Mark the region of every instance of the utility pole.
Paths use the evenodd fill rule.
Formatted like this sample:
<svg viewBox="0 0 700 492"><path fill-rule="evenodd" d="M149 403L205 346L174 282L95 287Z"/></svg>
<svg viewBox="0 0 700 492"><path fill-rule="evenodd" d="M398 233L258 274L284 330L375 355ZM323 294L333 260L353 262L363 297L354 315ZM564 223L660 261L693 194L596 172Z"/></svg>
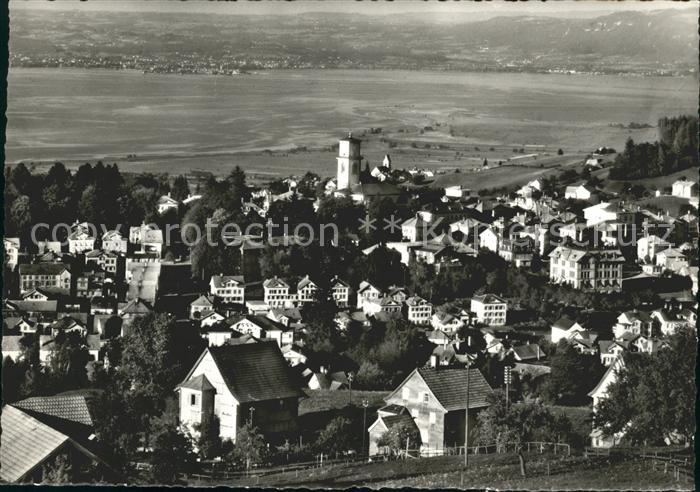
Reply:
<svg viewBox="0 0 700 492"><path fill-rule="evenodd" d="M511 370L510 366L509 368L507 365L504 369L504 381L506 388L506 411L508 411L509 405L509 387L512 381Z"/></svg>
<svg viewBox="0 0 700 492"><path fill-rule="evenodd" d="M466 470L468 467L468 446L469 424L469 411L470 389L470 362L467 362L466 368L467 372L467 381L466 390L467 394L466 398L465 419L465 428L464 445L465 449L464 462L464 466Z"/></svg>
<svg viewBox="0 0 700 492"><path fill-rule="evenodd" d="M367 432L366 431L366 411L369 404L368 400L363 398L362 402L363 410L363 418L362 439L362 453L366 452L365 451L365 437Z"/></svg>
<svg viewBox="0 0 700 492"><path fill-rule="evenodd" d="M349 405L352 405L352 383L354 378L354 374L353 372L349 372L347 376L349 387Z"/></svg>
<svg viewBox="0 0 700 492"><path fill-rule="evenodd" d="M255 409L252 405L249 409L249 422L252 427L253 424L253 414L255 410Z"/></svg>

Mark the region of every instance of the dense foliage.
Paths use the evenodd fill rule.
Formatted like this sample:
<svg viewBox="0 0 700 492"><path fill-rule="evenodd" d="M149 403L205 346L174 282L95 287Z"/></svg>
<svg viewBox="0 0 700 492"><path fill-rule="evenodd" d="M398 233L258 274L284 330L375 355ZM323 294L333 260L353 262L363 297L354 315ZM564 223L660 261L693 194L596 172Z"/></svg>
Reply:
<svg viewBox="0 0 700 492"><path fill-rule="evenodd" d="M614 163L614 167L610 169L610 178L623 180L649 178L666 175L698 165L698 116L680 116L673 118L661 118L658 125L659 141L652 143L643 143L635 144L630 138L627 142L624 151L617 156Z"/></svg>
<svg viewBox="0 0 700 492"><path fill-rule="evenodd" d="M595 426L608 436L624 432L624 439L634 444L661 444L667 438L692 441L696 427L694 397L696 393L695 380L695 368L697 352L697 338L692 330L685 329L670 337L669 346L653 354L629 354L624 360L624 366L618 370L616 380L608 386L607 397L599 402L594 420Z"/></svg>

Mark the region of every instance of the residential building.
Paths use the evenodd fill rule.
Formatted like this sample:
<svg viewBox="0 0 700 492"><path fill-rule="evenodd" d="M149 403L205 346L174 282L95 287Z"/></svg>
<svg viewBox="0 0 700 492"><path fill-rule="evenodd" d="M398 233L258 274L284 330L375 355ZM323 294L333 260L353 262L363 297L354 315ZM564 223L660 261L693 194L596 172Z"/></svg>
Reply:
<svg viewBox="0 0 700 492"><path fill-rule="evenodd" d="M401 225L402 236L404 240L411 242L418 242L424 240L426 232L429 224L418 214L417 215L404 221Z"/></svg>
<svg viewBox="0 0 700 492"><path fill-rule="evenodd" d="M153 253L159 257L162 256L163 246L164 241L162 231L154 224L141 224L143 225L130 227L129 236L129 242L136 247L137 251L141 253Z"/></svg>
<svg viewBox="0 0 700 492"><path fill-rule="evenodd" d="M74 254L79 254L88 251L93 251L95 244L95 238L91 231L90 226L86 223L76 224L72 225L71 232L67 237L69 253Z"/></svg>
<svg viewBox="0 0 700 492"><path fill-rule="evenodd" d="M678 197L686 198L690 199L698 195L698 186L697 182L690 180L682 179L678 180L672 184L672 195Z"/></svg>
<svg viewBox="0 0 700 492"><path fill-rule="evenodd" d="M391 411L385 407L376 421L369 426L369 451L371 456L382 451L378 444L379 437L391 426L391 418L401 415L409 416L420 432L421 443L407 444L412 449L420 448L423 454L443 454L446 448L464 445L465 427L465 414L468 414L470 429L475 429L477 411L488 407L488 396L492 390L479 370L475 369L449 368L420 368L414 370L385 400ZM474 435L470 433L469 441L473 443Z"/></svg>
<svg viewBox="0 0 700 492"><path fill-rule="evenodd" d="M16 237L10 238L4 238L3 242L4 244L5 259L5 263L10 270L14 270L17 265L19 260L20 238Z"/></svg>
<svg viewBox="0 0 700 492"><path fill-rule="evenodd" d="M516 268L528 268L531 266L534 255L535 247L535 240L526 236L525 237L511 238L505 238L501 241L498 253L499 256L509 263L513 263Z"/></svg>
<svg viewBox="0 0 700 492"><path fill-rule="evenodd" d="M404 299L404 308L406 317L409 322L420 325L425 325L430 324L433 310L433 306L431 303L419 296L415 295Z"/></svg>
<svg viewBox="0 0 700 492"><path fill-rule="evenodd" d="M309 278L309 275L307 275L298 282L297 287L296 301L301 304L312 302L316 300L316 293L319 289L319 285Z"/></svg>
<svg viewBox="0 0 700 492"><path fill-rule="evenodd" d="M167 195L163 195L158 199L157 206L157 211L159 215L163 215L165 213L169 210L177 210L179 206L178 201L171 197L171 193L168 191Z"/></svg>
<svg viewBox="0 0 700 492"><path fill-rule="evenodd" d="M118 254L123 254L127 253L128 243L127 241L118 230L111 230L106 232L102 236L102 249L106 252L110 252Z"/></svg>
<svg viewBox="0 0 700 492"><path fill-rule="evenodd" d="M618 316L617 321L613 328L613 332L616 339L622 338L625 333L640 336L652 336L654 331L654 319L647 313L643 311L640 311L636 310L627 311L622 313Z"/></svg>
<svg viewBox="0 0 700 492"><path fill-rule="evenodd" d="M213 275L210 281L210 294L222 300L222 302L226 303L245 304L245 281L243 276L238 276L222 275Z"/></svg>
<svg viewBox="0 0 700 492"><path fill-rule="evenodd" d="M208 297L208 296L203 294L189 304L189 315L190 319L201 319L210 313L214 312L214 305L213 300Z"/></svg>
<svg viewBox="0 0 700 492"><path fill-rule="evenodd" d="M671 248L671 243L654 235L649 235L638 239L637 244L637 256L638 260L647 263L656 261L656 255L661 251Z"/></svg>
<svg viewBox="0 0 700 492"><path fill-rule="evenodd" d="M659 251L656 255L656 265L673 272L678 273L689 266L689 261L687 256L677 249L670 247L662 251Z"/></svg>
<svg viewBox="0 0 700 492"><path fill-rule="evenodd" d="M433 314L430 321L430 325L435 329L444 331L446 333L453 333L460 329L465 324L463 320L453 314L442 311L438 311Z"/></svg>
<svg viewBox="0 0 700 492"><path fill-rule="evenodd" d="M551 343L556 344L562 339L567 340L575 337L576 333L582 332L586 332L587 330L577 322L565 316L556 321L551 327L551 334L550 339Z"/></svg>
<svg viewBox="0 0 700 492"><path fill-rule="evenodd" d="M576 185L567 186L565 190L565 199L577 200L586 201L590 200L592 195L592 191L585 185L580 184Z"/></svg>
<svg viewBox="0 0 700 492"><path fill-rule="evenodd" d="M86 266L92 263L108 273L116 274L118 265L119 256L112 252L103 251L98 249L87 252L85 255Z"/></svg>
<svg viewBox="0 0 700 492"><path fill-rule="evenodd" d="M292 304L295 296L291 295L289 291L290 289L289 285L283 280L276 276L272 278L267 279L263 282L264 300L265 304L271 307L285 307Z"/></svg>
<svg viewBox="0 0 700 492"><path fill-rule="evenodd" d="M362 281L359 286L357 293L357 309L363 309L364 303L370 301L378 299L381 295L381 291L368 282Z"/></svg>
<svg viewBox="0 0 700 492"><path fill-rule="evenodd" d="M491 326L501 326L506 324L507 310L507 301L494 294L476 295L471 299L470 310L476 314L476 318L478 322Z"/></svg>
<svg viewBox="0 0 700 492"><path fill-rule="evenodd" d="M349 284L344 281L340 279L336 276L330 281L330 286L332 297L336 304L340 308L345 308L349 306L350 294L350 288Z"/></svg>
<svg viewBox="0 0 700 492"><path fill-rule="evenodd" d="M70 289L71 278L71 274L67 266L62 263L37 263L33 264L23 264L19 265L20 286L20 292L23 293L41 287L53 287L66 290Z"/></svg>
<svg viewBox="0 0 700 492"><path fill-rule="evenodd" d="M550 262L550 281L554 283L561 283L569 285L576 289L587 290L593 290L601 292L617 291L621 290L624 259L619 249L606 250L602 249L580 249L567 246L558 246L549 254Z"/></svg>
<svg viewBox="0 0 700 492"><path fill-rule="evenodd" d="M294 378L276 343L270 342L248 343L206 348L183 381L177 388L179 399L179 423L187 427L192 434L198 435L194 427L209 416L216 415L220 423L220 438L236 441L238 429L246 422L251 422L269 440L277 442L297 430L298 400L304 395Z"/></svg>

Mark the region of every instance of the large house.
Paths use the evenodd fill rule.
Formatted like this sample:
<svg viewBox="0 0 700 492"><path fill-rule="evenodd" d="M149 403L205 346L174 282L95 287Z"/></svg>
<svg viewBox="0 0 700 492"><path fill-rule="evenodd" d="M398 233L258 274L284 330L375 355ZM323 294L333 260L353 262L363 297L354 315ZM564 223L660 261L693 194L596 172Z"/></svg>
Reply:
<svg viewBox="0 0 700 492"><path fill-rule="evenodd" d="M95 238L91 232L89 225L86 223L77 223L72 226L70 235L69 233L67 240L68 242L68 249L71 254L79 254L84 252L94 250Z"/></svg>
<svg viewBox="0 0 700 492"><path fill-rule="evenodd" d="M220 438L235 441L238 429L247 422L251 422L269 439L278 439L297 430L298 401L304 394L296 383L290 368L275 342L259 342L206 348L176 391L179 393L179 421L193 433L197 434L194 425L215 414L220 420Z"/></svg>
<svg viewBox="0 0 700 492"><path fill-rule="evenodd" d="M283 307L290 306L293 301L293 296L290 296L290 286L284 281L276 276L267 280L263 281L264 301L269 307Z"/></svg>
<svg viewBox="0 0 700 492"><path fill-rule="evenodd" d="M622 277L624 258L620 250L616 249L605 250L601 249L593 249L587 250L564 246L558 246L549 254L550 262L550 281L569 285L576 289L587 290L594 290L599 292L620 291L622 284Z"/></svg>
<svg viewBox="0 0 700 492"><path fill-rule="evenodd" d="M406 316L409 322L420 325L425 325L429 324L432 316L433 309L433 305L428 301L419 296L415 295L404 300L404 308Z"/></svg>
<svg viewBox="0 0 700 492"><path fill-rule="evenodd" d="M111 230L104 233L102 237L102 248L105 252L122 253L127 253L127 247L128 243L127 241L118 230Z"/></svg>
<svg viewBox="0 0 700 492"><path fill-rule="evenodd" d="M671 247L671 243L655 235L652 235L640 238L637 242L637 259L644 262L654 262L658 253Z"/></svg>
<svg viewBox="0 0 700 492"><path fill-rule="evenodd" d="M340 279L336 276L331 280L330 285L331 292L333 300L334 300L339 308L344 308L348 307L349 303L350 295L350 287L348 283Z"/></svg>
<svg viewBox="0 0 700 492"><path fill-rule="evenodd" d="M60 263L36 263L34 264L23 264L19 265L20 284L20 292L23 293L41 287L51 287L70 290L71 274L66 264Z"/></svg>
<svg viewBox="0 0 700 492"><path fill-rule="evenodd" d="M236 276L214 275L210 281L210 293L221 300L226 303L230 303L245 304L245 282L243 276Z"/></svg>
<svg viewBox="0 0 700 492"><path fill-rule="evenodd" d="M677 197L688 198L692 198L698 194L698 186L697 182L685 179L680 179L682 180L678 180L672 184L672 195Z"/></svg>
<svg viewBox="0 0 700 492"><path fill-rule="evenodd" d="M447 368L417 368L385 399L387 406L380 409L378 419L368 428L370 455L382 452L377 443L381 436L392 424L392 417L400 415L408 415L421 434L420 448L423 453L440 454L448 447L464 445L465 429L465 416L467 408L467 386L469 386L469 422L471 430L475 429L477 411L488 406L487 397L493 391L478 369ZM417 449L419 443L409 444L411 449ZM474 434L470 431L469 442L473 440Z"/></svg>
<svg viewBox="0 0 700 492"><path fill-rule="evenodd" d="M4 238L3 244L4 242L5 262L10 270L14 270L17 265L19 260L20 238L16 237L11 238Z"/></svg>
<svg viewBox="0 0 700 492"><path fill-rule="evenodd" d="M491 326L501 326L506 324L507 308L507 302L495 294L475 295L471 300L470 310L475 314L478 322Z"/></svg>

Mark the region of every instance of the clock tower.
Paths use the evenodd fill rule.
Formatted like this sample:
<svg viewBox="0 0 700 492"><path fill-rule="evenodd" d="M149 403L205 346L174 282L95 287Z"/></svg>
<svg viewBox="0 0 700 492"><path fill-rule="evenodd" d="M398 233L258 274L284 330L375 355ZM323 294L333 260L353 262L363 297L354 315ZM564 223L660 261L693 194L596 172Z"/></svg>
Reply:
<svg viewBox="0 0 700 492"><path fill-rule="evenodd" d="M360 153L361 141L353 137L349 132L347 137L339 141L339 153L337 159L337 190L347 189L359 183L360 169L362 157Z"/></svg>

